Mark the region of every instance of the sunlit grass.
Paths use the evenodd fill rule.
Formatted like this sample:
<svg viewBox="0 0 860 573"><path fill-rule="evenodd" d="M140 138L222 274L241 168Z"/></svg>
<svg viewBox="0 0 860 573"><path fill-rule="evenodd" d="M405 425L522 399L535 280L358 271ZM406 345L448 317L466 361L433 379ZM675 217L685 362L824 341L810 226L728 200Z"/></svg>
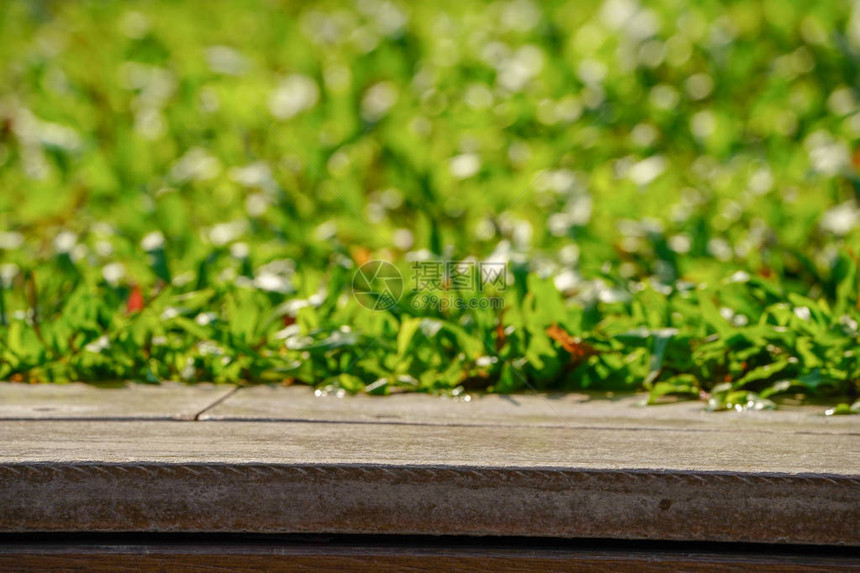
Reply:
<svg viewBox="0 0 860 573"><path fill-rule="evenodd" d="M768 407L771 397L800 395L854 401L860 389L857 256L860 252L858 180L860 11L847 3L749 2L728 4L611 0L601 3L395 3L371 1L321 3L235 2L204 7L196 2L5 2L0 15L0 378L31 381L130 379L301 382L354 391L487 389L650 389L654 400L667 395L712 399L712 406ZM507 290L479 294L502 298L504 309L422 309L409 289L415 261L495 261L508 264ZM370 260L389 260L402 271L407 289L396 307L371 312L351 296L356 266Z"/></svg>

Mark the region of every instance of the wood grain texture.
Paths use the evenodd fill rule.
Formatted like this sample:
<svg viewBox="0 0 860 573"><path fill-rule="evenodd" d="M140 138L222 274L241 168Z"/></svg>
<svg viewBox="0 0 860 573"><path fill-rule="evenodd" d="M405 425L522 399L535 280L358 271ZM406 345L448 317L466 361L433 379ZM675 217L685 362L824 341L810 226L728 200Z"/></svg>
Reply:
<svg viewBox="0 0 860 573"><path fill-rule="evenodd" d="M418 396L315 398L310 388L248 388L234 392L228 387L140 386L108 391L79 385L57 386L0 385L0 532L214 532L541 536L545 537L784 543L860 546L860 436L856 418L825 418L818 409L798 408L789 411L705 414L697 402L640 409L638 396L602 401L585 396L476 396L469 402Z"/></svg>
<svg viewBox="0 0 860 573"><path fill-rule="evenodd" d="M643 407L647 395L627 395L608 398L594 394L535 394L503 395L471 394L468 401L418 394L399 394L383 397L362 395L339 398L332 395L318 397L306 386L285 387L255 386L242 389L203 415L206 420L263 420L483 426L574 427L638 428L730 431L860 433L860 416L824 416L822 406L783 406L779 411L758 411L709 413L704 411L704 403L691 401Z"/></svg>
<svg viewBox="0 0 860 573"><path fill-rule="evenodd" d="M171 382L167 382L157 385L128 383L111 388L79 383L61 384L43 384L0 383L0 420L24 419L191 419L232 392L234 386L207 384L189 385Z"/></svg>
<svg viewBox="0 0 860 573"><path fill-rule="evenodd" d="M860 545L860 478L857 474L860 436L848 434L793 434L786 436L751 432L731 434L703 431L530 427L482 427L358 424L242 422L22 422L0 423L0 531L203 531L281 533L318 532L392 534L503 535Z"/></svg>
<svg viewBox="0 0 860 573"><path fill-rule="evenodd" d="M612 470L641 469L713 472L856 475L860 469L860 435L801 433L788 435L748 432L727 434L709 431L630 429L626 428L480 427L360 424L340 423L220 422L63 420L55 421L0 421L0 463L66 462L122 463L126 462L306 464L394 466L444 466L608 469Z"/></svg>

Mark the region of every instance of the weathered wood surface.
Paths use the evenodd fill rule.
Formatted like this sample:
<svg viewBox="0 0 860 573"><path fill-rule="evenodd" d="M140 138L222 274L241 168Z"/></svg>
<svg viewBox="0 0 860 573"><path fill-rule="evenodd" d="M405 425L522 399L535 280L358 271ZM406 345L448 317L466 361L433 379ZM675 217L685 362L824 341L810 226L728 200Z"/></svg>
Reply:
<svg viewBox="0 0 860 573"><path fill-rule="evenodd" d="M575 545L571 547L521 544L503 544L497 541L466 545L458 540L437 539L433 540L384 543L372 540L340 538L332 542L295 542L280 540L257 540L244 543L219 540L166 544L120 542L13 545L0 543L0 568L4 571L94 571L98 572L153 571L187 572L214 569L221 571L350 571L374 573L378 571L494 571L500 573L562 571L610 572L695 571L821 572L826 571L856 571L860 566L858 556L818 552L777 553L773 551L730 548L694 548L682 549L614 546L610 548Z"/></svg>
<svg viewBox="0 0 860 573"><path fill-rule="evenodd" d="M781 434L741 432L588 428L478 427L321 423L218 422L60 420L52 421L8 421L0 423L0 463L124 463L128 462L179 463L269 464L400 466L503 468L571 468L595 470L639 470L779 474L855 475L860 466L860 435L801 433Z"/></svg>
<svg viewBox="0 0 860 573"><path fill-rule="evenodd" d="M332 395L317 397L305 387L284 387L257 386L244 389L207 411L200 418L206 420L264 420L446 425L557 427L595 427L699 430L703 429L744 431L749 430L803 432L860 432L860 416L824 416L824 406L783 406L778 411L705 412L703 402L691 401L645 406L646 395L625 395L608 398L598 395L570 394L470 395L468 400L409 394L398 394L385 397L361 395L338 398Z"/></svg>
<svg viewBox="0 0 860 573"><path fill-rule="evenodd" d="M778 412L703 414L695 404L634 408L632 400L582 402L581 397L553 401L547 415L543 398L523 396L463 402L420 396L381 398L313 398L309 388L262 390L243 400L247 388L203 406L198 421L142 420L133 413L125 420L104 416L75 420L58 412L54 420L0 420L0 532L66 531L211 532L482 535L860 545L860 435L856 418L826 418L816 409L786 412L795 422L780 421Z"/></svg>
<svg viewBox="0 0 860 573"><path fill-rule="evenodd" d="M207 384L190 385L168 382L158 385L124 384L113 387L100 387L88 384L74 383L60 385L42 384L0 383L0 420L17 419L192 419L208 407L227 396L234 390L234 386Z"/></svg>
<svg viewBox="0 0 860 573"><path fill-rule="evenodd" d="M0 531L219 531L501 535L846 544L860 545L860 478L856 474L856 435L791 434L788 440L774 434L550 428L479 428L404 425L234 422L53 422L6 422L0 425Z"/></svg>

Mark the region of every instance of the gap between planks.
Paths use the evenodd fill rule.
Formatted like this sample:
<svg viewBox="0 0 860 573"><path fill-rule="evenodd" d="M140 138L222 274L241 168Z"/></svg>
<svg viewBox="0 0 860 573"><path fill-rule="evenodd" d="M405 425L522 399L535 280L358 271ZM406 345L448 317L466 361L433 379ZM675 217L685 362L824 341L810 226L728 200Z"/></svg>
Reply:
<svg viewBox="0 0 860 573"><path fill-rule="evenodd" d="M202 409L193 416L190 421L200 421L201 416L202 416L208 411L216 407L227 400L234 395L241 389L239 386L234 386L231 390Z"/></svg>

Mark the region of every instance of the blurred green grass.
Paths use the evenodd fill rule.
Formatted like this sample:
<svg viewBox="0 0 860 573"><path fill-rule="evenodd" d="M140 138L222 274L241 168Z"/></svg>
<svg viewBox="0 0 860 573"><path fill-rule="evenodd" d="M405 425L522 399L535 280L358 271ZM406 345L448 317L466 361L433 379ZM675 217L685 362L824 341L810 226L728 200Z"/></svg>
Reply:
<svg viewBox="0 0 860 573"><path fill-rule="evenodd" d="M334 390L369 391L554 388L649 389L655 401L671 394L711 399L713 407L769 407L773 395L854 401L860 390L857 319L858 193L860 6L846 2L546 2L442 2L409 4L378 1L297 3L259 2L4 2L0 12L0 378L35 381L127 379L306 382ZM469 258L508 262L511 273L504 311L415 309L406 298L393 310L368 312L348 292L357 262L391 260L409 277L411 260L463 260ZM573 340L547 331L558 324ZM145 307L128 303L139 293Z"/></svg>

